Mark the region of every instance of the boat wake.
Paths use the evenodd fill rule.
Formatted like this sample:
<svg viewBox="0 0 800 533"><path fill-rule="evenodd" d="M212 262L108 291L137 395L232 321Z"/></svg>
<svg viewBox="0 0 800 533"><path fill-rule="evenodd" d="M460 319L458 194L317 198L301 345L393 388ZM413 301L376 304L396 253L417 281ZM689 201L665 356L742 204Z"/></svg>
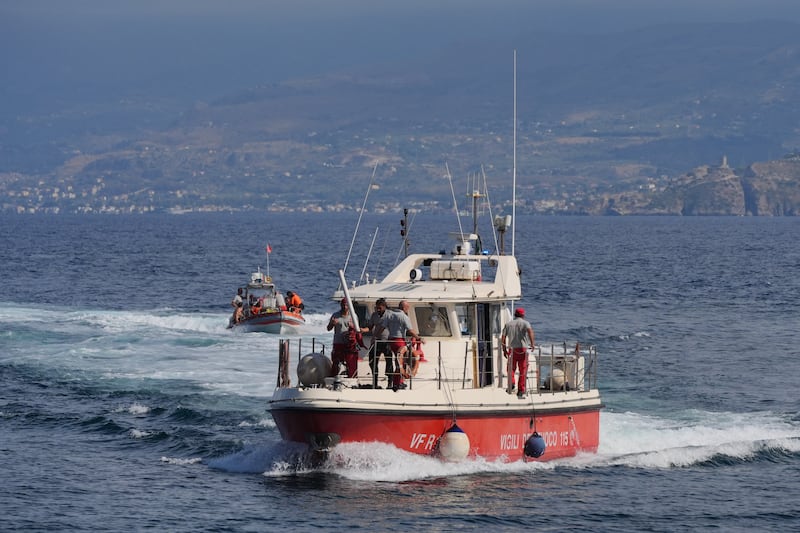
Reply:
<svg viewBox="0 0 800 533"><path fill-rule="evenodd" d="M31 328L68 330L72 328L90 328L96 333L97 328L106 334L140 331L144 330L163 333L176 332L232 335L227 327L230 314L226 311L216 312L187 311L167 308L132 310L83 309L67 308L61 309L51 306L42 307L0 303L0 323ZM312 313L305 316L308 327L302 332L310 334L324 333L329 314L321 313Z"/></svg>
<svg viewBox="0 0 800 533"><path fill-rule="evenodd" d="M488 472L517 471L521 468L513 463L478 459L449 464L436 457L406 452L384 443L344 443L339 445L324 458L309 454L302 444L281 441L273 444L252 445L227 456L211 459L205 462L212 468L235 473L260 473L268 477L279 477L312 474L329 474L352 480L383 482L398 482L465 475ZM542 468L553 468L546 463L518 463L529 469Z"/></svg>
<svg viewBox="0 0 800 533"><path fill-rule="evenodd" d="M569 469L575 470L625 467L650 470L683 468L695 466L718 466L741 463L779 460L783 457L800 453L800 424L779 416L766 413L713 413L696 411L682 414L681 418L667 419L632 413L602 413L601 444L597 454L579 454L574 457L546 462L528 461L505 462L501 460L490 461L480 458L453 463L444 462L438 458L406 452L384 443L344 443L337 446L324 461L308 456L303 445L287 442L250 446L230 455L205 461L210 467L236 473L259 473L269 477L328 474L355 481L400 482L489 473L530 473Z"/></svg>
<svg viewBox="0 0 800 533"><path fill-rule="evenodd" d="M670 419L654 417L635 413L619 413L605 412L601 414L601 443L596 456L578 458L584 466L594 467L611 466L626 466L634 468L678 468L706 464L729 464L733 462L754 462L777 455L800 453L800 424L785 417L770 413L714 413L695 410L679 414Z"/></svg>

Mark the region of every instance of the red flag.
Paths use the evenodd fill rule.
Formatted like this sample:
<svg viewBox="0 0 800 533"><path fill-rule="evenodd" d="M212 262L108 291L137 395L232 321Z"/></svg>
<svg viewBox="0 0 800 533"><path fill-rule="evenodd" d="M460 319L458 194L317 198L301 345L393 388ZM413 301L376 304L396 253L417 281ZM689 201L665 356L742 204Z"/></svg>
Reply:
<svg viewBox="0 0 800 533"><path fill-rule="evenodd" d="M268 243L266 247L266 251L269 255L272 251L272 248L270 244Z"/></svg>

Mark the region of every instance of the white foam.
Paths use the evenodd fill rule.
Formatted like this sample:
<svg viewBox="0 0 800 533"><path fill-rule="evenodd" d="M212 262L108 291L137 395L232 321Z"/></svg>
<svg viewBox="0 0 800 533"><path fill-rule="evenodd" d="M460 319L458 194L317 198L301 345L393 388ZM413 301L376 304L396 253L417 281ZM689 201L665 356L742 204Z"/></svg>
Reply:
<svg viewBox="0 0 800 533"><path fill-rule="evenodd" d="M415 454L399 450L390 445L381 443L351 443L338 445L323 463L316 464L308 454L306 447L300 443L277 442L270 444L250 445L237 452L222 457L206 460L211 468L240 473L262 473L270 478L313 472L324 472L355 480L397 482L489 472L517 472L556 468L554 463L488 461L481 458L454 463L447 463L435 457Z"/></svg>
<svg viewBox="0 0 800 533"><path fill-rule="evenodd" d="M172 457L161 457L161 462L166 463L172 465L180 465L178 466L187 465L193 465L204 462L203 461L202 457L192 457L188 458Z"/></svg>
<svg viewBox="0 0 800 533"><path fill-rule="evenodd" d="M601 417L600 447L596 456L590 457L587 464L598 465L624 465L639 468L660 468L681 467L703 462L717 456L722 456L744 460L765 449L785 450L792 452L800 449L800 426L796 423L770 413L719 413L694 410L676 414L668 419L628 412L624 413L602 412Z"/></svg>
<svg viewBox="0 0 800 533"><path fill-rule="evenodd" d="M510 471L514 472L547 468L551 468L545 463L539 463L519 461L512 463L508 463L501 460L491 461L480 458L466 460L458 462L446 462L437 457L421 455L399 450L390 445L375 443L355 443L336 446L323 469L349 479L360 480L398 482L490 472Z"/></svg>
<svg viewBox="0 0 800 533"><path fill-rule="evenodd" d="M71 375L86 375L87 379L164 380L183 380L203 386L211 393L269 397L275 388L279 336L256 333L235 333L227 329L227 314L175 313L169 310L134 311L80 310L60 311L50 307L38 309L18 307L0 307L4 322L25 321L28 337L35 335L44 339L35 350L30 350L30 338L7 343L8 352L2 356L49 366ZM146 414L144 406L131 406L129 413L137 415ZM46 342L48 336L62 340L66 335L70 342Z"/></svg>
<svg viewBox="0 0 800 533"><path fill-rule="evenodd" d="M145 431L134 429L129 430L129 434L132 438L137 439L146 438L152 435L152 432Z"/></svg>
<svg viewBox="0 0 800 533"><path fill-rule="evenodd" d="M700 463L719 456L743 460L747 460L764 450L800 451L800 425L770 413L720 413L692 411L670 419L631 413L603 412L601 416L601 443L597 454L583 453L573 457L544 462L519 460L512 462L474 458L455 463L447 463L435 457L413 454L382 443L350 443L337 445L323 464L315 465L309 462L302 445L278 442L268 446L255 446L208 463L215 467L238 472L261 472L270 477L322 471L353 480L388 482L399 482L491 472L521 473L568 468L578 469L614 467L620 466L649 469L678 468Z"/></svg>
<svg viewBox="0 0 800 533"><path fill-rule="evenodd" d="M144 405L135 402L127 408L127 412L134 415L144 415L150 413L150 408Z"/></svg>
<svg viewBox="0 0 800 533"><path fill-rule="evenodd" d="M202 461L202 458L171 458L164 456L160 458L161 462L173 465L191 465L203 462Z"/></svg>
<svg viewBox="0 0 800 533"><path fill-rule="evenodd" d="M254 423L246 421L239 422L239 427L247 428L251 427L270 428L276 428L275 421L270 418L263 418Z"/></svg>
<svg viewBox="0 0 800 533"><path fill-rule="evenodd" d="M209 333L220 333L227 330L227 316L214 313L180 313L167 310L153 311L105 311L86 311L71 313L66 315L76 321L102 328L110 332L136 332L149 329Z"/></svg>

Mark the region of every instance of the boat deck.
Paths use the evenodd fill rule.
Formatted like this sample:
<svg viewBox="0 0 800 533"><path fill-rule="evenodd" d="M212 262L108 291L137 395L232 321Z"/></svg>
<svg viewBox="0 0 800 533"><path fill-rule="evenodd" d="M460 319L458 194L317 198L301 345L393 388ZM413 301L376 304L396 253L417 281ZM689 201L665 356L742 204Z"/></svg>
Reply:
<svg viewBox="0 0 800 533"><path fill-rule="evenodd" d="M508 366L504 363L493 367L504 369L497 374L491 372L491 362L474 341L467 339L460 343L462 353L457 358L452 355L453 341L429 341L424 346L425 354L419 365L418 374L405 380L406 388L410 390L446 389L453 390L468 390L497 388L505 392L508 387ZM538 345L530 352L526 383L528 394L554 394L560 392L588 392L597 389L598 354L595 346L559 344ZM334 376L328 375L318 376L310 382L301 383L297 375L290 376L290 371L296 367L297 362L311 354L328 355L332 346L315 339L304 342L299 339L281 339L280 344L281 349L279 368L278 388L300 387L309 388L392 389L391 385L385 373L385 359L379 356L376 373L369 365L369 351L362 348L359 359L357 377L348 378L343 370ZM449 357L441 355L443 343L451 350ZM499 361L506 361L503 356L495 353L491 355Z"/></svg>

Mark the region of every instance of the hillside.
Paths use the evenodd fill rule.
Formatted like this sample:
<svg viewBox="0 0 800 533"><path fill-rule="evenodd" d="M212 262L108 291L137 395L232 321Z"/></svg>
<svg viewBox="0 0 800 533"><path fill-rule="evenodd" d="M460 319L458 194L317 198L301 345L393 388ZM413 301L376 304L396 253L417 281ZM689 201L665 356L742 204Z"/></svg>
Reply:
<svg viewBox="0 0 800 533"><path fill-rule="evenodd" d="M725 159L719 166L703 165L671 180L662 188L652 188L645 191L623 193L606 197L605 201L586 209L593 214L625 214L707 216L713 215L750 216L797 216L800 212L800 157L796 153L779 160L755 163L741 169L730 168Z"/></svg>
<svg viewBox="0 0 800 533"><path fill-rule="evenodd" d="M521 35L506 46L484 47L479 43L433 54L422 64L391 64L367 71L349 71L249 88L216 100L178 109L167 103L143 99L50 115L48 128L25 116L7 127L0 149L0 208L7 212L139 212L175 210L307 209L349 209L358 204L377 164L375 188L377 204L390 209L399 197L434 208L452 203L447 167L456 183L484 171L495 189L491 200L501 206L510 200L512 152L511 46L519 52L517 170L521 207L538 212L796 215L797 174L793 162L779 158L800 146L797 128L800 112L795 103L800 93L800 26L787 22L755 22L746 24L666 25L638 31L593 36ZM732 167L748 169L742 173L714 168L686 172L718 161L727 154ZM138 116L128 129L125 117Z"/></svg>

